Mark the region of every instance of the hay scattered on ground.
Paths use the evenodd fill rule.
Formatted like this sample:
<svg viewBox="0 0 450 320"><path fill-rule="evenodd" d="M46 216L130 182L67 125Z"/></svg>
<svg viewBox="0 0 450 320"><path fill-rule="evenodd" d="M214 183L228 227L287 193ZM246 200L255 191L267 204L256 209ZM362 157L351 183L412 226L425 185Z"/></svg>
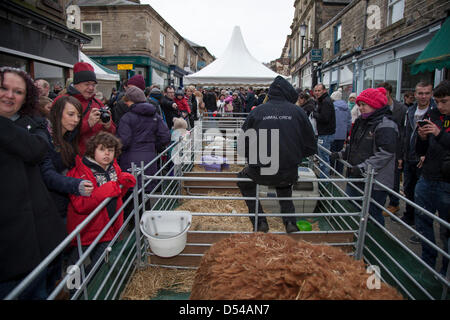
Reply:
<svg viewBox="0 0 450 320"><path fill-rule="evenodd" d="M159 290L169 290L178 293L189 293L191 290L195 275L195 270L172 269L157 267L148 267L144 269L137 269L130 282L125 289L122 295L122 300L149 300L155 298Z"/></svg>
<svg viewBox="0 0 450 320"><path fill-rule="evenodd" d="M265 300L279 299L284 300L361 300L402 299L401 295L393 288L384 283L377 289L370 289L367 284L371 275L367 273L363 261L357 261L350 257L341 250L327 245L314 245L304 241L298 242L284 235L253 233L251 234L235 234L216 243L205 254L197 271L190 298L194 299L229 300L246 300L250 299Z"/></svg>
<svg viewBox="0 0 450 320"><path fill-rule="evenodd" d="M193 216L192 221L191 230L200 231L238 231L249 232L253 231L253 226L250 221L249 217L215 216ZM175 210L186 210L195 213L248 213L248 209L244 200L218 200L210 199L204 200L194 199L190 199L185 201ZM275 232L285 232L285 228L281 217L267 217L270 231ZM207 196L243 196L239 193L220 192L209 192ZM318 221L314 223L312 223L313 231L319 231Z"/></svg>

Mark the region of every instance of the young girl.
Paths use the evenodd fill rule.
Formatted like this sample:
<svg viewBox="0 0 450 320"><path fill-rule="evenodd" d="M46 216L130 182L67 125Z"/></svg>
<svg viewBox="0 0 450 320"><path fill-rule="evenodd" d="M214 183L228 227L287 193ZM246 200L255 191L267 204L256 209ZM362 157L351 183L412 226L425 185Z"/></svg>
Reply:
<svg viewBox="0 0 450 320"><path fill-rule="evenodd" d="M65 176L66 174L75 164L75 158L78 152L78 145L80 132L82 107L80 102L76 98L69 96L64 96L57 100L52 107L49 115L50 127L50 132L46 136L49 146L49 151L46 157L40 166L42 176L46 185L50 192L60 215L65 219L67 212L67 208L69 201L68 194L85 196L89 196L92 190L93 186L91 182L84 179L77 179Z"/></svg>
<svg viewBox="0 0 450 320"><path fill-rule="evenodd" d="M182 90L177 90L175 96L174 102L177 104L178 108L178 109L181 113L183 118L186 119L188 119L187 118L191 112L191 110L186 98L185 98L184 94Z"/></svg>
<svg viewBox="0 0 450 320"><path fill-rule="evenodd" d="M76 166L66 174L71 177L87 179L93 183L94 187L90 197L83 197L70 195L70 201L68 209L67 224L67 230L69 234L80 224L107 198L112 198L108 203L81 232L81 242L84 252L115 215L117 211L123 204L122 197L126 194L127 190L135 185L136 181L133 175L122 171L117 163L116 159L120 154L121 148L121 144L118 138L109 133L103 131L89 139L86 145L86 152L84 157L76 156ZM120 212L114 223L107 231L100 240L98 244L91 253L91 263L86 269L87 274L95 264L123 224L123 212ZM77 250L73 250L70 262L76 262L77 258ZM76 246L75 238L71 245Z"/></svg>

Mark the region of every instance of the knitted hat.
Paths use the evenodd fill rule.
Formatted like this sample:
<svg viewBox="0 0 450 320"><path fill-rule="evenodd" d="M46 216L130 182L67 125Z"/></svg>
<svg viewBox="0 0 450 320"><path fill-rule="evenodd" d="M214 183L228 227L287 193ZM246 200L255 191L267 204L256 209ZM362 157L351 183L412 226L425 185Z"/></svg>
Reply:
<svg viewBox="0 0 450 320"><path fill-rule="evenodd" d="M368 105L375 109L379 109L383 107L387 104L386 89L382 87L374 89L375 88L369 88L361 92L359 96L358 96L356 100L356 104L360 105L359 104L360 101L364 102Z"/></svg>
<svg viewBox="0 0 450 320"><path fill-rule="evenodd" d="M96 75L94 71L94 69L89 63L83 62L79 62L74 65L73 69L74 75L73 80L73 84L77 84L83 82L93 81L97 83Z"/></svg>
<svg viewBox="0 0 450 320"><path fill-rule="evenodd" d="M144 93L140 88L136 87L129 87L126 91L125 96L128 100L133 102L134 103L146 102L147 101Z"/></svg>
<svg viewBox="0 0 450 320"><path fill-rule="evenodd" d="M331 99L335 101L340 100L342 100L342 92L340 91L336 91L331 94Z"/></svg>
<svg viewBox="0 0 450 320"><path fill-rule="evenodd" d="M162 94L160 89L155 87L156 88L153 88L150 92L150 97L154 98L158 100L160 100L162 98Z"/></svg>
<svg viewBox="0 0 450 320"><path fill-rule="evenodd" d="M142 75L139 74L134 76L129 79L127 85L131 85L135 86L139 88L143 91L145 90L145 81Z"/></svg>

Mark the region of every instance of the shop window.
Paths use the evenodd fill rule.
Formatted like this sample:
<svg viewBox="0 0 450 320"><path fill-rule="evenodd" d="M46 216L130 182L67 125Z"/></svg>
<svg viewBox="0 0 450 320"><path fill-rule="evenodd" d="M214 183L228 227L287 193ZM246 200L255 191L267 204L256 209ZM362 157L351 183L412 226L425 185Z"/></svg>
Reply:
<svg viewBox="0 0 450 320"><path fill-rule="evenodd" d="M164 58L165 56L165 35L162 33L160 33L160 56Z"/></svg>
<svg viewBox="0 0 450 320"><path fill-rule="evenodd" d="M364 70L363 86L363 90L367 89L368 88L372 88L373 86L373 68L368 69Z"/></svg>
<svg viewBox="0 0 450 320"><path fill-rule="evenodd" d="M34 62L34 79L43 79L47 81L50 85L52 87L57 83L58 83L64 86L65 84L64 71L65 70L61 67L56 66L35 61Z"/></svg>
<svg viewBox="0 0 450 320"><path fill-rule="evenodd" d="M89 36L93 38L91 42L89 44L85 44L82 46L86 49L101 49L102 47L102 22L100 21L90 21L86 22L82 22L82 32Z"/></svg>
<svg viewBox="0 0 450 320"><path fill-rule="evenodd" d="M394 24L396 22L402 19L404 14L404 0L389 0L388 5L388 25Z"/></svg>
<svg viewBox="0 0 450 320"><path fill-rule="evenodd" d="M0 66L5 66L17 68L27 72L29 72L29 65L28 60L15 56L7 54L0 53Z"/></svg>
<svg viewBox="0 0 450 320"><path fill-rule="evenodd" d="M334 54L336 54L340 52L341 31L341 27L342 27L341 23L340 23L334 27Z"/></svg>
<svg viewBox="0 0 450 320"><path fill-rule="evenodd" d="M391 85L393 89L392 90L392 96L395 97L397 92L398 72L398 63L399 62L396 61L386 64L386 76L385 81Z"/></svg>
<svg viewBox="0 0 450 320"><path fill-rule="evenodd" d="M374 69L374 87L378 87L378 85L384 82L385 78L385 64L377 66Z"/></svg>
<svg viewBox="0 0 450 320"><path fill-rule="evenodd" d="M401 93L401 97L407 91L414 91L417 83L422 81L431 83L432 84L434 83L435 71L429 72L422 72L415 75L411 74L411 67L412 63L416 60L420 53L419 53L406 57L402 61L402 78Z"/></svg>

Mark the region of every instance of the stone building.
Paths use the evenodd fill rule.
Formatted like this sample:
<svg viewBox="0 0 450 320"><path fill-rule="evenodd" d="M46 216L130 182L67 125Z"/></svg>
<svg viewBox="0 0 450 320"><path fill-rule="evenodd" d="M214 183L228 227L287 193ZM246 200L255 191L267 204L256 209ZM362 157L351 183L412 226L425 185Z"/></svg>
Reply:
<svg viewBox="0 0 450 320"><path fill-rule="evenodd" d="M293 85L297 87L310 88L317 82L314 71L317 67L317 61L314 61L316 57L314 49L318 49L318 30L321 26L332 18L348 4L351 0L295 0L294 5L295 11L293 21L291 25L290 46L290 57L291 62L290 73L292 77Z"/></svg>
<svg viewBox="0 0 450 320"><path fill-rule="evenodd" d="M65 0L29 0L21 1L5 0L0 2L0 29L2 33L0 40L0 66L10 66L19 68L26 71L34 78L44 78L52 85L58 82L64 85L66 79L71 77L72 67L78 61L80 44L90 42L91 38L77 31L69 29L66 24Z"/></svg>
<svg viewBox="0 0 450 320"><path fill-rule="evenodd" d="M290 42L291 40L289 35L288 37L287 35L285 44L282 50L282 54L281 54L280 58L273 60L266 66L275 72L285 76L289 76L290 64L289 49L290 51Z"/></svg>
<svg viewBox="0 0 450 320"><path fill-rule="evenodd" d="M318 45L323 51L323 59L318 71L319 78L331 92L339 87L343 88L345 98L353 91L358 93L367 88L376 86L382 82L389 82L393 87L393 94L397 99L401 99L404 92L414 90L415 84L422 80L437 84L446 77L445 70L439 70L411 75L411 65L417 58L440 28L448 14L450 7L450 2L445 0L353 0L342 10L318 29Z"/></svg>
<svg viewBox="0 0 450 320"><path fill-rule="evenodd" d="M197 71L215 58L204 48L193 46L185 39L170 25L149 5L140 4L140 1L122 0L109 1L105 0L79 0L73 2L81 8L81 31L94 39L91 43L83 46L83 52L106 67L119 73L122 81L136 74L142 74L148 86L154 83L164 87L171 83L177 87L183 86L183 76Z"/></svg>

